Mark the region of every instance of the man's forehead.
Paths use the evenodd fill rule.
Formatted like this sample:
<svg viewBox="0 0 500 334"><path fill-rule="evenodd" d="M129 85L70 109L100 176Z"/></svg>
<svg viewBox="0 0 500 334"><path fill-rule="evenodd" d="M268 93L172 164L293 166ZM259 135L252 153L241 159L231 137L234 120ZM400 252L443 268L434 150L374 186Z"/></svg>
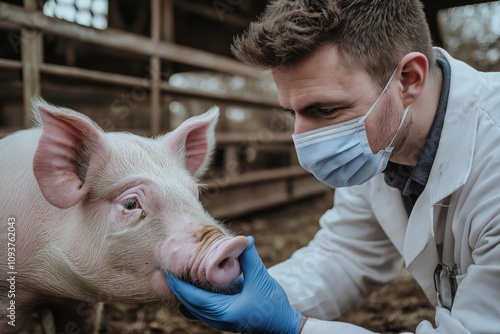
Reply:
<svg viewBox="0 0 500 334"><path fill-rule="evenodd" d="M305 70L305 71L313 69L317 67L326 66L332 66L334 67L341 66L347 69L346 63L342 55L339 51L337 46L329 44L318 47L315 51L313 51L309 54L294 62L285 66L281 66L277 68L272 69L272 72L288 72L292 71Z"/></svg>
<svg viewBox="0 0 500 334"><path fill-rule="evenodd" d="M324 84L346 86L350 86L355 77L360 75L367 76L366 72L360 70L352 69L346 66L335 46L328 45L320 48L301 60L289 66L282 68L272 70L272 76L279 90L285 90L304 85L320 85Z"/></svg>
<svg viewBox="0 0 500 334"><path fill-rule="evenodd" d="M341 73L338 72L326 75L320 71L317 75L313 73L302 74L281 72L280 74L273 75L277 88L278 97L282 106L290 109L290 104L302 104L326 102L336 102L336 100L349 100L373 88L368 86L371 81L365 80L366 76Z"/></svg>

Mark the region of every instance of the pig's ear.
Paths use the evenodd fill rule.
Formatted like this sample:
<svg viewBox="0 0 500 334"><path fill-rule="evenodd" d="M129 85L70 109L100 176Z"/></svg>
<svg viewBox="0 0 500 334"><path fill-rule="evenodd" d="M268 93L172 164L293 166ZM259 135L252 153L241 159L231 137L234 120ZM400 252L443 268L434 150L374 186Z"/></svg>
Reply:
<svg viewBox="0 0 500 334"><path fill-rule="evenodd" d="M210 162L213 151L215 147L215 126L217 122L219 114L219 108L214 106L202 115L189 118L173 131L164 136L162 140L167 147L176 154L179 154L184 161L185 166L190 173L196 177L200 177L206 170Z"/></svg>
<svg viewBox="0 0 500 334"><path fill-rule="evenodd" d="M69 208L80 202L89 191L89 186L85 179L89 172L96 167L98 157L103 155L104 150L103 133L101 129L85 116L70 110L53 106L39 100L35 106L40 113L43 129L33 161L33 169L35 177L44 196L48 202L59 208Z"/></svg>

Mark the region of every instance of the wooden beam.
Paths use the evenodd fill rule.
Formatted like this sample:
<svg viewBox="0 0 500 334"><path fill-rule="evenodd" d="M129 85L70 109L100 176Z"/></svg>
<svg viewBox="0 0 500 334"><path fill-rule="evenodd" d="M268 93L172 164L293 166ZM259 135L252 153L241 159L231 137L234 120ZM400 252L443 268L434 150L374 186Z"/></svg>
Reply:
<svg viewBox="0 0 500 334"><path fill-rule="evenodd" d="M150 127L152 135L157 135L160 133L161 115L161 92L160 88L161 82L161 66L160 57L156 55L153 55L150 60L150 65L151 83L150 87L151 91L150 102L150 106L151 110L150 115ZM161 0L151 0L151 39L154 44L159 45L161 36Z"/></svg>
<svg viewBox="0 0 500 334"><path fill-rule="evenodd" d="M251 172L239 175L234 174L222 177L218 180L213 180L207 188L202 193L202 201L208 212L218 218L229 218L237 216L281 204L293 202L303 198L320 195L332 191L332 189L321 183L310 174L296 167L288 167L274 170ZM237 183L241 179L246 179L248 182Z"/></svg>
<svg viewBox="0 0 500 334"><path fill-rule="evenodd" d="M136 34L126 33L112 28L102 31L92 28L82 26L55 18L47 17L41 12L29 12L20 7L0 2L0 21L25 27L39 30L45 33L64 37L79 41L133 53L149 56L157 56L162 59L221 72L236 74L252 77L262 77L262 72L229 58L204 51L164 41L155 44L151 39Z"/></svg>
<svg viewBox="0 0 500 334"><path fill-rule="evenodd" d="M310 175L310 173L305 170L300 166L292 166L290 167L279 168L273 169L263 170L234 175L229 174L223 177L224 182L220 179L211 179L205 181L206 183L207 189L211 189L224 186L224 188L237 187L248 184L252 184L270 181L274 179L295 177L299 176Z"/></svg>
<svg viewBox="0 0 500 334"><path fill-rule="evenodd" d="M164 40L173 43L175 42L175 29L174 4L174 0L163 0L162 3L162 40Z"/></svg>
<svg viewBox="0 0 500 334"><path fill-rule="evenodd" d="M76 67L62 66L64 65L47 64L41 64L41 71L44 73L68 78L89 80L97 82L129 87L143 87L149 89L150 82L149 79L144 79L120 74L106 73L98 71L82 69Z"/></svg>
<svg viewBox="0 0 500 334"><path fill-rule="evenodd" d="M16 32L20 31L20 26L18 24L10 23L3 21L0 20L0 28L11 31L16 31Z"/></svg>
<svg viewBox="0 0 500 334"><path fill-rule="evenodd" d="M222 133L217 133L217 143L223 145L228 145L242 143L263 143L264 141L256 136L256 133L226 132ZM274 132L268 140L266 139L265 143L282 144L291 144L293 141L290 133L282 132Z"/></svg>
<svg viewBox="0 0 500 334"><path fill-rule="evenodd" d="M161 39L168 42L173 43L175 42L175 28L174 5L174 0L163 0L161 9L162 13L161 35ZM165 130L170 131L172 126L171 119L170 103L173 101L172 96L165 96L163 100L163 105L166 107L162 110L165 117ZM162 67L164 77L162 78L168 81L172 73L174 72L172 64L169 62Z"/></svg>
<svg viewBox="0 0 500 334"><path fill-rule="evenodd" d="M16 60L4 59L0 59L0 68L8 69L12 69L17 70L22 69L22 65L21 61Z"/></svg>
<svg viewBox="0 0 500 334"><path fill-rule="evenodd" d="M51 64L41 64L41 72L68 78L82 79L111 84L121 86L150 88L152 82L147 78L139 78L120 74L116 74L59 65ZM274 108L279 108L277 100L270 98L264 98L254 95L238 95L223 93L215 93L194 89L180 88L174 87L165 82L161 82L160 87L162 92L171 94L177 96L181 96L197 98L236 104L241 105L248 105L257 107ZM9 66L17 66L9 63Z"/></svg>
<svg viewBox="0 0 500 334"><path fill-rule="evenodd" d="M166 83L162 83L161 87L164 92L171 93L175 95L203 98L210 100L219 101L223 101L229 103L233 103L256 106L257 107L261 107L280 108L277 100L270 98L261 98L254 95L237 95L225 93L219 93L203 91L198 89L185 89L174 87Z"/></svg>
<svg viewBox="0 0 500 334"><path fill-rule="evenodd" d="M31 102L33 97L40 96L41 89L40 84L40 66L42 62L42 50L43 44L41 31L27 27L21 27L21 55L23 82L23 102L24 106L23 121L23 126L28 129L31 125ZM24 4L26 11L37 11L37 0L25 0Z"/></svg>

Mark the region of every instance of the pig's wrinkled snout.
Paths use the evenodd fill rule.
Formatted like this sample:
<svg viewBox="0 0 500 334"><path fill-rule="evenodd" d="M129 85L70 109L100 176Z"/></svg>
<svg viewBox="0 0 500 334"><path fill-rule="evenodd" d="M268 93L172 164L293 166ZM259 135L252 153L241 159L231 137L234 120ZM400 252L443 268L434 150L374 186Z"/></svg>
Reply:
<svg viewBox="0 0 500 334"><path fill-rule="evenodd" d="M235 280L241 273L240 263L238 258L249 245L249 240L245 237L239 236L225 239L211 246L215 248L208 253L211 253L208 260L205 264L206 280L207 278L208 283L214 286L223 286Z"/></svg>
<svg viewBox="0 0 500 334"><path fill-rule="evenodd" d="M216 227L210 227L210 226L194 234L196 239L189 238L181 233L171 236L163 243L161 251L161 257L165 259L166 265L163 269L197 286L207 290L220 291L230 287L241 274L241 270L239 258L249 244L249 239L243 236L228 236L223 234L221 230Z"/></svg>

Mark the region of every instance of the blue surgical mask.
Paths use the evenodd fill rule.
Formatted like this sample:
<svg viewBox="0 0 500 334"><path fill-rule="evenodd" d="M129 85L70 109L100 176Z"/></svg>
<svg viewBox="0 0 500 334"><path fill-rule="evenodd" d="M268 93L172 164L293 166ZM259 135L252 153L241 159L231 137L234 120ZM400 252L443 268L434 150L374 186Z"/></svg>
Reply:
<svg viewBox="0 0 500 334"><path fill-rule="evenodd" d="M368 142L366 131L365 121L386 91L396 72L396 69L376 101L364 116L345 122L317 129L292 136L300 165L315 176L320 181L333 188L347 187L364 183L385 169L393 149L392 144L403 124L409 109L409 105L405 110L398 129L387 147L376 154L373 153Z"/></svg>

